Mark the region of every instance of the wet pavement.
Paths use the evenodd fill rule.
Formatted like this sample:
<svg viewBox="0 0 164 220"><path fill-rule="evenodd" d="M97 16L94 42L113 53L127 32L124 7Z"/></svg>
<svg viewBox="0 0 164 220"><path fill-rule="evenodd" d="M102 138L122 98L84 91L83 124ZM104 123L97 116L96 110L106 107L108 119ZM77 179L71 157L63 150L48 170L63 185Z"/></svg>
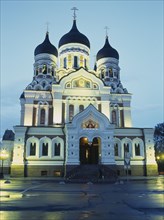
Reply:
<svg viewBox="0 0 164 220"><path fill-rule="evenodd" d="M164 177L157 177L150 179L146 178L126 181L127 180L121 180L114 184L105 183L93 184L89 182L85 184L67 183L61 180L55 182L53 179L45 180L11 179L11 183L4 183L4 179L0 181L1 187L0 198L1 202L0 211L0 220L24 220L28 219L33 220L87 220L85 219L93 220L160 220L164 220Z"/></svg>

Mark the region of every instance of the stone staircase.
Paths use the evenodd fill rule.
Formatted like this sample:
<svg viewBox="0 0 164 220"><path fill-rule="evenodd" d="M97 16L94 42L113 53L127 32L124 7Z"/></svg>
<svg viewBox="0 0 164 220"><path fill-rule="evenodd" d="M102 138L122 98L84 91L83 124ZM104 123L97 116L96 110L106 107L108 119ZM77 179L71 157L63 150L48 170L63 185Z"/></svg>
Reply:
<svg viewBox="0 0 164 220"><path fill-rule="evenodd" d="M107 166L103 165L92 165L89 164L85 165L80 165L75 168L74 168L68 172L67 171L66 180L68 182L74 182L85 183L89 182L96 183L109 182L113 183L117 181L117 175L115 171Z"/></svg>

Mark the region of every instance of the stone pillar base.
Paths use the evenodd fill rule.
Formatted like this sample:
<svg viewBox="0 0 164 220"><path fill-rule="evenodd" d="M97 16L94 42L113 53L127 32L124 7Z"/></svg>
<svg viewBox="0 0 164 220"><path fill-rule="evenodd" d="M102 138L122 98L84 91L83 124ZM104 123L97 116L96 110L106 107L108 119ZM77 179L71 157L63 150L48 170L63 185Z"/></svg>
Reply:
<svg viewBox="0 0 164 220"><path fill-rule="evenodd" d="M13 165L15 164L11 165L11 177L24 177L24 165Z"/></svg>
<svg viewBox="0 0 164 220"><path fill-rule="evenodd" d="M146 165L146 175L149 176L157 176L158 174L158 168L157 164L153 164L155 165Z"/></svg>

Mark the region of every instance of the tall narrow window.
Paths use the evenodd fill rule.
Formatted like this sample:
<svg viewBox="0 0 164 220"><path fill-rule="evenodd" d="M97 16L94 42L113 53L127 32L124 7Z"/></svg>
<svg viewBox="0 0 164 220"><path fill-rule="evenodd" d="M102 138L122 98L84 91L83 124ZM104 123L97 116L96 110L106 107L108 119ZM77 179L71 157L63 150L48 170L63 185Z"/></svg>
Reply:
<svg viewBox="0 0 164 220"><path fill-rule="evenodd" d="M64 61L64 68L67 68L67 58L65 56Z"/></svg>
<svg viewBox="0 0 164 220"><path fill-rule="evenodd" d="M33 126L36 126L36 114L37 110L34 106L33 111Z"/></svg>
<svg viewBox="0 0 164 220"><path fill-rule="evenodd" d="M111 67L109 70L109 76L112 77L113 77L113 71Z"/></svg>
<svg viewBox="0 0 164 220"><path fill-rule="evenodd" d="M47 74L47 65L43 65L42 72L43 74Z"/></svg>
<svg viewBox="0 0 164 220"><path fill-rule="evenodd" d="M101 78L104 79L105 77L106 72L104 68L102 68L101 71Z"/></svg>
<svg viewBox="0 0 164 220"><path fill-rule="evenodd" d="M115 154L115 156L118 156L119 154L118 150L118 146L117 142L114 146Z"/></svg>
<svg viewBox="0 0 164 220"><path fill-rule="evenodd" d="M53 77L54 75L54 68L52 66L51 73Z"/></svg>
<svg viewBox="0 0 164 220"><path fill-rule="evenodd" d="M140 156L140 145L139 144L135 144L135 154L136 156Z"/></svg>
<svg viewBox="0 0 164 220"><path fill-rule="evenodd" d="M61 148L60 150L61 146L60 148L60 143L55 143L54 156L60 156L60 152Z"/></svg>
<svg viewBox="0 0 164 220"><path fill-rule="evenodd" d="M87 68L87 61L88 60L84 59L84 66L86 70Z"/></svg>
<svg viewBox="0 0 164 220"><path fill-rule="evenodd" d="M128 144L124 144L124 154L129 153L129 144L127 143Z"/></svg>
<svg viewBox="0 0 164 220"><path fill-rule="evenodd" d="M82 105L80 105L79 108L79 112L83 111L84 110L84 106Z"/></svg>
<svg viewBox="0 0 164 220"><path fill-rule="evenodd" d="M43 143L42 146L42 156L48 156L48 143Z"/></svg>
<svg viewBox="0 0 164 220"><path fill-rule="evenodd" d="M115 124L116 124L117 120L116 122L116 111L114 109L112 112L112 123Z"/></svg>
<svg viewBox="0 0 164 220"><path fill-rule="evenodd" d="M74 115L74 106L73 105L69 105L69 121L72 121L72 119Z"/></svg>
<svg viewBox="0 0 164 220"><path fill-rule="evenodd" d="M40 124L43 125L45 124L45 109L41 109L40 114Z"/></svg>
<svg viewBox="0 0 164 220"><path fill-rule="evenodd" d="M31 143L30 146L30 156L35 156L36 154L36 143Z"/></svg>
<svg viewBox="0 0 164 220"><path fill-rule="evenodd" d="M39 71L38 67L37 69L36 67L36 73L35 71L36 75L37 76L39 72Z"/></svg>
<svg viewBox="0 0 164 220"><path fill-rule="evenodd" d="M120 110L120 127L124 127L124 114L123 110Z"/></svg>
<svg viewBox="0 0 164 220"><path fill-rule="evenodd" d="M74 56L74 68L77 68L78 66L78 57L76 56Z"/></svg>

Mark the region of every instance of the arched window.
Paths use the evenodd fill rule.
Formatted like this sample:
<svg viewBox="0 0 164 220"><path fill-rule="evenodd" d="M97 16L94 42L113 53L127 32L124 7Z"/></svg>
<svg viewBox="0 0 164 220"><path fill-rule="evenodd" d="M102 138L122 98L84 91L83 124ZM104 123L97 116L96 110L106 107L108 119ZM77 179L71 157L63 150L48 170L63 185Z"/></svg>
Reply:
<svg viewBox="0 0 164 220"><path fill-rule="evenodd" d="M87 61L88 60L84 59L84 66L87 70Z"/></svg>
<svg viewBox="0 0 164 220"><path fill-rule="evenodd" d="M60 156L61 146L61 144L59 143L55 143L54 149L55 147L54 152L54 156Z"/></svg>
<svg viewBox="0 0 164 220"><path fill-rule="evenodd" d="M43 143L42 146L42 156L48 156L48 143Z"/></svg>
<svg viewBox="0 0 164 220"><path fill-rule="evenodd" d="M43 65L42 72L43 74L47 74L47 65Z"/></svg>
<svg viewBox="0 0 164 220"><path fill-rule="evenodd" d="M74 56L74 68L77 68L78 66L78 57L76 56Z"/></svg>
<svg viewBox="0 0 164 220"><path fill-rule="evenodd" d="M119 156L118 144L116 142L114 146L115 156Z"/></svg>
<svg viewBox="0 0 164 220"><path fill-rule="evenodd" d="M79 108L79 112L83 111L84 110L84 106L82 105L80 105Z"/></svg>
<svg viewBox="0 0 164 220"><path fill-rule="evenodd" d="M73 105L69 105L69 121L72 121L72 119L74 115L74 106Z"/></svg>
<svg viewBox="0 0 164 220"><path fill-rule="evenodd" d="M111 67L109 70L109 77L113 77L113 71Z"/></svg>
<svg viewBox="0 0 164 220"><path fill-rule="evenodd" d="M55 137L52 141L52 147L53 145L52 150L52 156L54 157L58 156L57 157L63 158L64 156L64 143L63 139L59 137Z"/></svg>
<svg viewBox="0 0 164 220"><path fill-rule="evenodd" d="M52 67L51 72L52 76L54 76L54 67Z"/></svg>
<svg viewBox="0 0 164 220"><path fill-rule="evenodd" d="M65 56L64 61L64 68L67 68L67 58Z"/></svg>
<svg viewBox="0 0 164 220"><path fill-rule="evenodd" d="M115 124L116 124L117 120L116 122L116 111L114 109L112 112L112 123Z"/></svg>
<svg viewBox="0 0 164 220"><path fill-rule="evenodd" d="M41 109L40 114L40 124L43 125L45 124L45 109Z"/></svg>
<svg viewBox="0 0 164 220"><path fill-rule="evenodd" d="M33 136L33 137L28 138L26 142L26 155L27 157L32 156L38 157L39 145L39 139Z"/></svg>
<svg viewBox="0 0 164 220"><path fill-rule="evenodd" d="M104 79L105 75L105 69L101 69L101 78Z"/></svg>
<svg viewBox="0 0 164 220"><path fill-rule="evenodd" d="M36 77L38 75L39 71L38 67L37 69L36 67Z"/></svg>
<svg viewBox="0 0 164 220"><path fill-rule="evenodd" d="M36 143L31 143L30 146L30 156L35 156L36 154Z"/></svg>
<svg viewBox="0 0 164 220"><path fill-rule="evenodd" d="M140 156L141 155L140 148L140 144L138 143L137 145L135 142L135 154L136 156Z"/></svg>
<svg viewBox="0 0 164 220"><path fill-rule="evenodd" d="M130 152L129 145L128 143L124 143L124 155Z"/></svg>

